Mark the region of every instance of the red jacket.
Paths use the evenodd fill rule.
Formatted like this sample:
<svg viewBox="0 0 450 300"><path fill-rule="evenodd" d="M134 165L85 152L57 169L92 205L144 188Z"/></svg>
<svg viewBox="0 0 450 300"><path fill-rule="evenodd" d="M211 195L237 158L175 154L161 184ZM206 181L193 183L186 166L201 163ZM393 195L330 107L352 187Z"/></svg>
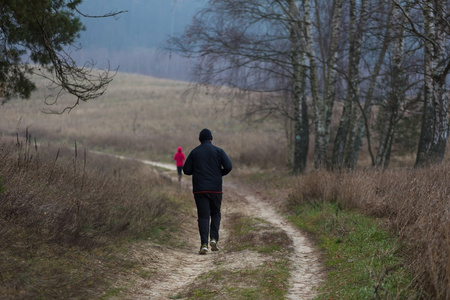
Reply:
<svg viewBox="0 0 450 300"><path fill-rule="evenodd" d="M174 160L176 161L176 166L178 167L182 167L184 165L185 157L184 153L182 151L182 147L178 147L177 151L174 156Z"/></svg>

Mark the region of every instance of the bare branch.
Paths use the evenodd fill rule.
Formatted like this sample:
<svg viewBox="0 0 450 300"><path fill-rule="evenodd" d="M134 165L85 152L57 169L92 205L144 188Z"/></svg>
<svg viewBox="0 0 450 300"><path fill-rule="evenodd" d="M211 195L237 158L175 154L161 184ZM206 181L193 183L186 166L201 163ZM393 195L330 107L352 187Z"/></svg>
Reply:
<svg viewBox="0 0 450 300"><path fill-rule="evenodd" d="M73 3L73 1L68 2L73 5L75 11L82 16L88 18L104 18L113 17L117 20L119 17L119 15L125 13L129 11L127 10L115 11L111 12L101 15L92 15L86 14L80 11L77 6Z"/></svg>
<svg viewBox="0 0 450 300"><path fill-rule="evenodd" d="M418 30L414 20L412 19L411 18L408 11L396 0L392 0L395 6L397 6L401 11L404 16L407 20L410 25L410 28L413 33L417 36L426 41L432 44L436 47L438 46L438 45L435 40L434 40L428 36L422 33Z"/></svg>
<svg viewBox="0 0 450 300"><path fill-rule="evenodd" d="M40 24L41 31L45 48L49 56L52 63L51 73L53 76L47 75L43 69L39 69L39 72L34 73L49 80L53 84L48 88L59 89L53 101L48 102L46 98L46 104L51 105L55 104L60 96L66 92L76 97L77 99L74 104L65 108L59 112L50 110L46 113L54 113L61 114L65 112L69 112L83 101L83 102L100 97L104 94L108 85L116 74L118 69L113 70L113 74L110 75L111 70L94 70L95 64L93 61L89 61L79 68L69 54L64 51L56 52L49 39L43 25Z"/></svg>

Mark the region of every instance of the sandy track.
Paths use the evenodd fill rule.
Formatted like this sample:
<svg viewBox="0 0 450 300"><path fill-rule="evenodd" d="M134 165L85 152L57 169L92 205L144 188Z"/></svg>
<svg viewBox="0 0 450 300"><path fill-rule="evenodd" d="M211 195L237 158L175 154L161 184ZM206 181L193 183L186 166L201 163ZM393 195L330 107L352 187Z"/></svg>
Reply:
<svg viewBox="0 0 450 300"><path fill-rule="evenodd" d="M119 299L176 299L198 277L215 269L215 265L219 263L235 269L264 264L266 258L252 253L248 255L244 252L238 253L227 253L223 251L214 253L210 252L204 256L198 255L199 238L196 221L196 213L192 211L183 224L183 235L176 240L168 247L153 246L150 242L137 245L131 250L133 257L142 264L144 270L150 273L147 280L141 276L129 280L133 282L128 296ZM253 217L260 218L270 223L273 227L283 230L292 241L294 250L290 258L292 269L287 299L312 299L316 294L315 290L323 278L323 269L319 259L319 254L309 239L300 231L281 216L268 201L262 199L248 187L237 183L233 183L227 178L224 184L224 198L222 206L223 225L227 222L227 215L236 212ZM176 181L175 166L141 160L142 163L170 170L162 175ZM227 237L226 225L222 226L220 244L226 245ZM190 177L183 176L183 188L190 188ZM131 159L126 157L116 156L122 159Z"/></svg>
<svg viewBox="0 0 450 300"><path fill-rule="evenodd" d="M286 299L312 299L316 295L315 288L317 288L323 278L323 268L320 262L318 252L312 243L307 239L305 235L290 223L283 218L268 202L261 199L249 190L249 187L238 186L230 184L230 188L235 192L244 197L248 202L248 207L247 212L250 216L260 218L270 223L276 228L283 230L292 241L294 247L294 251L291 258L292 267L291 278L289 284L290 288Z"/></svg>

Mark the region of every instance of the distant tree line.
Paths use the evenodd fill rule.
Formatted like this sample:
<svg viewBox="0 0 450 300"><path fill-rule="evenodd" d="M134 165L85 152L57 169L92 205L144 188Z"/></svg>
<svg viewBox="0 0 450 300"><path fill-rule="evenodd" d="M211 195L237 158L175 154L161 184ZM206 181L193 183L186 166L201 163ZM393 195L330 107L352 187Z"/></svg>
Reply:
<svg viewBox="0 0 450 300"><path fill-rule="evenodd" d="M422 0L229 0L215 1L211 0L196 16L184 33L169 40L169 49L196 61L193 73L199 86L215 86L219 91L232 90L247 95L247 115L263 117L277 116L284 120L289 146L289 161L295 173L305 171L309 149L313 148L314 168L351 169L356 167L363 143L366 142L372 165L381 168L388 167L393 150L406 151L416 149L416 167L442 162L449 134L447 77L450 67L450 26L448 1Z"/></svg>

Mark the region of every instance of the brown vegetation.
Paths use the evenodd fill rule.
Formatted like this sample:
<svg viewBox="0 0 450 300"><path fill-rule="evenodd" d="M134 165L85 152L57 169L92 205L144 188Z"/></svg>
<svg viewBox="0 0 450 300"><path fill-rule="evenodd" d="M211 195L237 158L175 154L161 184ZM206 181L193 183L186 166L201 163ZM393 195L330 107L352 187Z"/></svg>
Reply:
<svg viewBox="0 0 450 300"><path fill-rule="evenodd" d="M134 264L131 259L118 256L116 248L126 247L127 241L146 238L157 240L161 238L161 229L170 229L170 219L179 212L178 205L166 188L168 184L165 180L142 169L140 165L96 156L95 161L87 163L86 153L80 154L77 150L59 149L41 149L27 136L26 140L11 141L4 138L0 139L2 149L0 153L0 241L0 298L16 299L35 298L90 298L102 292L115 273L128 269ZM170 234L170 230L163 230L164 235Z"/></svg>
<svg viewBox="0 0 450 300"><path fill-rule="evenodd" d="M27 127L39 142L48 141L70 146L76 142L81 147L119 153L141 158L162 161L171 163L174 153L179 145L187 152L198 145L198 133L205 127L211 129L216 144L225 149L236 166L244 164L272 167L282 165L286 162L286 142L282 124L274 122L248 124L244 118L244 108L238 101L230 106L226 99L213 97L206 91L185 95L188 85L184 83L131 74L122 74L117 75L109 87L107 95L103 98L89 103L83 103L69 114L59 115L42 114L41 110L49 109L42 101L46 96L45 82L37 81L40 87L29 101L11 101L0 107L2 116L0 120L0 135L9 135L22 134ZM70 100L62 97L54 109L63 109Z"/></svg>
<svg viewBox="0 0 450 300"><path fill-rule="evenodd" d="M415 276L418 287L427 290L431 298L438 299L448 299L450 294L450 192L448 185L450 178L450 164L424 169L395 169L383 172L371 170L336 173L321 171L314 172L299 178L290 200L290 205L306 202L317 202L336 201L343 207L350 209L356 209L366 214L385 219L389 229L404 241L406 253L411 262L408 267Z"/></svg>

